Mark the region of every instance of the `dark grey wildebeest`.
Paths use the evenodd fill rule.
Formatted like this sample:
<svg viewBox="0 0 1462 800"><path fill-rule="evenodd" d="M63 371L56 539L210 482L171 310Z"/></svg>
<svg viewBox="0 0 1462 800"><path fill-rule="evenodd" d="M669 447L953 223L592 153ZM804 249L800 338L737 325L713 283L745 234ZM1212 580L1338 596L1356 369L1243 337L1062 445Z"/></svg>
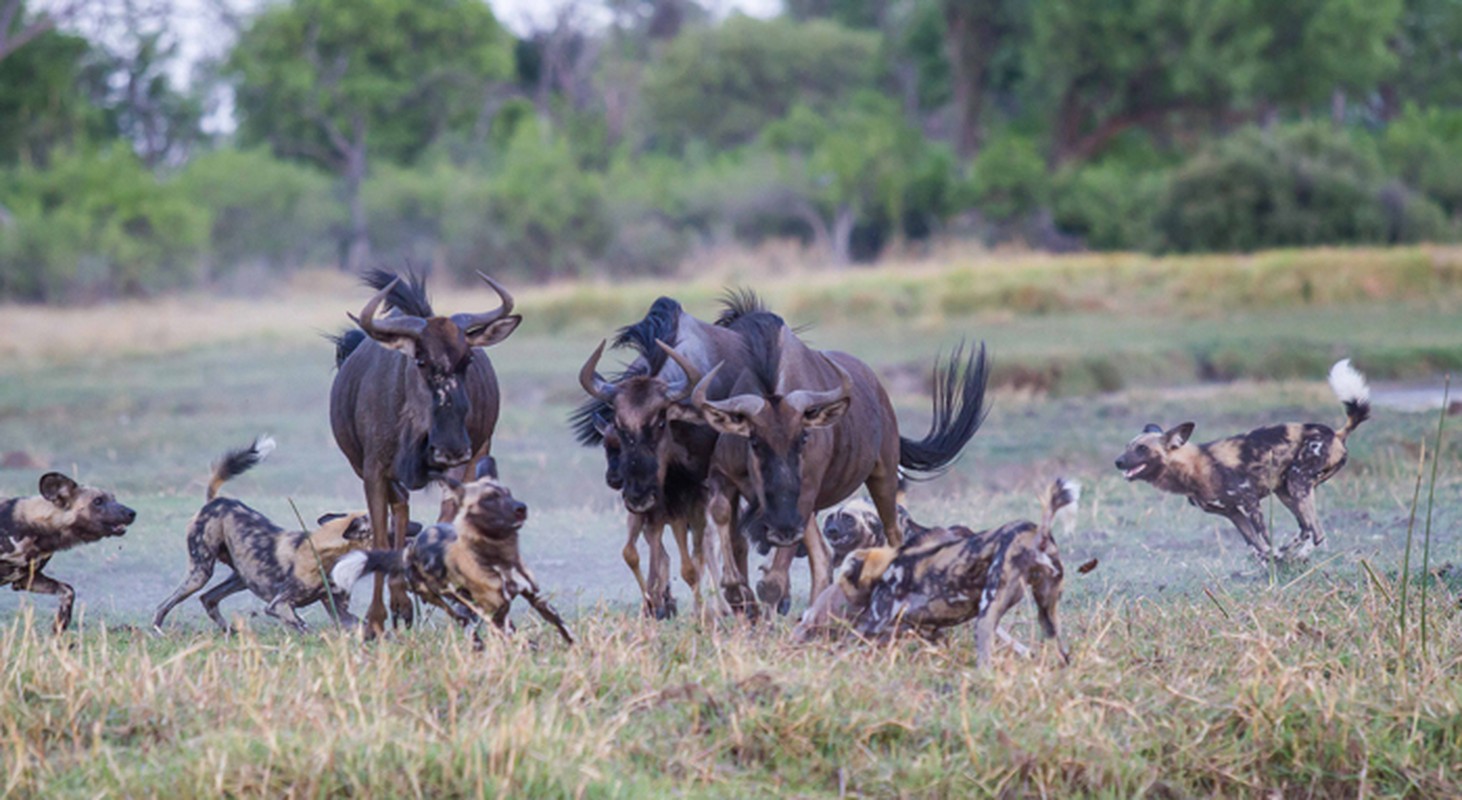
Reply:
<svg viewBox="0 0 1462 800"><path fill-rule="evenodd" d="M431 310L422 276L411 275L406 282L391 272L373 271L365 279L376 290L356 320L359 329L337 337L337 373L330 396L330 417L335 440L364 484L375 549L405 546L409 493L445 476L461 480L468 464L487 455L499 412L500 393L490 358L480 349L504 341L521 323L521 315L512 314L513 299L506 289L486 275L478 274L500 297L501 305L495 311L438 316ZM383 630L386 614L379 577L365 621L371 636ZM411 623L411 601L401 580L392 581L391 606L393 618ZM383 304L389 306L389 313L381 315ZM387 519L394 536L388 538Z"/></svg>
<svg viewBox="0 0 1462 800"><path fill-rule="evenodd" d="M952 463L983 421L987 366L983 344L965 358L962 347L954 352L944 368L935 370L933 420L927 436L917 441L900 436L897 418L888 396L872 369L850 354L809 348L779 316L763 311L744 315L733 323L751 355L750 368L739 371L729 397L713 400L707 390L727 372L724 364L710 370L692 391L691 403L720 435L712 460L710 513L729 553L723 580L729 593L748 591L744 540L736 551L740 497L748 497L759 510L759 534L779 548L805 543L813 575L813 599L830 584L829 552L814 518L817 511L843 501L861 485L867 487L892 546L901 543L896 502L900 466L911 472L935 473Z"/></svg>

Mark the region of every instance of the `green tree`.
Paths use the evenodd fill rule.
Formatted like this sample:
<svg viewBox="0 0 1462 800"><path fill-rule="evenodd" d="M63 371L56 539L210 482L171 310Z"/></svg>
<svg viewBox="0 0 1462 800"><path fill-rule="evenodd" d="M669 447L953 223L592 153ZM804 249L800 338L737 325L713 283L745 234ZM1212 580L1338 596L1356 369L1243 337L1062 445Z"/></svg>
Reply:
<svg viewBox="0 0 1462 800"><path fill-rule="evenodd" d="M1267 31L1267 40L1260 54L1260 67L1254 89L1263 102L1280 108L1305 109L1350 94L1368 93L1395 66L1395 58L1388 46L1397 25L1402 0L1286 0L1282 2L1259 2L1254 5L1250 29Z"/></svg>
<svg viewBox="0 0 1462 800"><path fill-rule="evenodd" d="M687 31L676 38L646 72L643 90L648 139L653 147L679 152L691 141L699 140L717 147L731 147L750 142L765 125L779 118L799 103L819 112L830 109L854 91L871 83L879 45L878 34L849 30L825 19L802 23L782 19L760 20L736 14L717 26Z"/></svg>
<svg viewBox="0 0 1462 800"><path fill-rule="evenodd" d="M1381 90L1387 117L1399 113L1405 104L1462 106L1462 59L1458 55L1458 43L1462 41L1462 0L1403 0L1390 48L1398 66L1382 85Z"/></svg>
<svg viewBox="0 0 1462 800"><path fill-rule="evenodd" d="M266 10L247 25L229 59L228 68L236 84L241 141L268 144L278 155L312 162L340 176L350 217L345 267L359 270L369 255L368 217L361 191L372 157L408 163L443 132L475 122L487 83L512 76L512 43L486 5L478 0L298 0Z"/></svg>
<svg viewBox="0 0 1462 800"><path fill-rule="evenodd" d="M105 93L107 72L102 55L82 38L53 31L41 31L0 63L0 164L45 164L52 148L64 148L84 141L102 139L116 134L109 117L96 100Z"/></svg>

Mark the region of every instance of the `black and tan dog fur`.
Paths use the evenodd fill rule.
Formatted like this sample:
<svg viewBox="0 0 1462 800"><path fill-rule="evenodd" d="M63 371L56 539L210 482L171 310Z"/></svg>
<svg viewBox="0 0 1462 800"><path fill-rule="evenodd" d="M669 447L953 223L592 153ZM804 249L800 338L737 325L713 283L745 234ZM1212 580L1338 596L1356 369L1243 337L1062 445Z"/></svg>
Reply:
<svg viewBox="0 0 1462 800"><path fill-rule="evenodd" d="M1289 423L1258 428L1250 432L1202 444L1189 442L1195 425L1189 421L1166 431L1152 423L1133 439L1115 463L1128 480L1145 480L1162 490L1186 496L1192 505L1230 520L1259 558L1303 559L1325 540L1315 505L1314 490L1341 469L1347 461L1347 437L1370 416L1369 392L1364 377L1345 360L1336 363L1328 376L1331 387L1345 408L1346 420L1338 430L1319 423ZM1275 552L1260 501L1272 493L1295 517L1300 527L1296 538Z"/></svg>
<svg viewBox="0 0 1462 800"><path fill-rule="evenodd" d="M906 629L930 636L973 619L978 664L988 665L993 638L1010 639L999 626L1000 620L1029 590L1036 604L1039 622L1047 638L1055 638L1063 660L1069 661L1069 652L1058 627L1057 612L1064 572L1051 530L1056 512L1077 502L1079 485L1058 479L1042 497L1043 513L1041 524L1021 520L979 532L963 526L931 528L911 524L908 539L900 546L859 549L850 554L832 586L825 590L805 613L794 634L801 641L848 626L865 638L881 638Z"/></svg>
<svg viewBox="0 0 1462 800"><path fill-rule="evenodd" d="M295 610L318 601L333 607L341 626L356 622L348 610L348 594L326 584L325 575L343 554L366 547L371 535L369 519L365 513L328 514L317 520L318 528L312 531L288 531L238 500L217 497L222 484L257 465L274 447L274 441L264 436L246 448L230 451L215 464L206 495L207 501L190 523L187 536L189 571L180 585L156 610L152 625L159 630L169 610L207 585L218 561L232 568L233 574L203 594L200 600L210 618L226 633L231 628L217 607L224 598L247 589L268 603L264 612L301 631L306 626Z"/></svg>
<svg viewBox="0 0 1462 800"><path fill-rule="evenodd" d="M0 586L9 585L13 590L60 596L54 630L59 633L70 625L75 594L73 587L42 573L54 554L79 545L125 534L127 526L135 520L135 511L117 502L110 492L79 484L63 474L49 471L38 480L39 495L0 500Z"/></svg>
<svg viewBox="0 0 1462 800"><path fill-rule="evenodd" d="M498 629L509 630L507 619L511 601L521 593L555 625L567 641L573 641L558 615L539 598L536 580L522 561L519 549L519 530L527 518L528 506L514 499L509 489L492 477L481 477L465 485L448 482L443 514L454 512L452 519L424 529L401 550L369 550L342 557L332 573L332 580L347 592L363 575L377 573L405 577L408 586L422 601L437 606L465 628L474 628L482 616L489 618Z"/></svg>

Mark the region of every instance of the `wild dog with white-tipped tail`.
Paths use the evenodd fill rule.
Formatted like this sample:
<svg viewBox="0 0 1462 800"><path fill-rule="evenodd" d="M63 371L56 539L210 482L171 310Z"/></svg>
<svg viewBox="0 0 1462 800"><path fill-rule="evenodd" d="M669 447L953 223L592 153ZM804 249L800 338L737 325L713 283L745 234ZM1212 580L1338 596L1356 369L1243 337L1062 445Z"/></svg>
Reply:
<svg viewBox="0 0 1462 800"><path fill-rule="evenodd" d="M1369 388L1364 377L1347 359L1337 362L1329 373L1330 386L1344 407L1346 420L1338 430L1319 423L1293 423L1265 426L1250 432L1202 444L1189 442L1196 424L1188 421L1165 431L1157 424L1148 424L1114 463L1128 480L1144 480L1167 492L1185 495L1192 505L1230 520L1261 560L1307 558L1325 539L1314 501L1314 489L1335 475L1348 461L1347 437L1370 416ZM1296 538L1276 551L1273 546L1260 501L1272 493L1291 511L1300 526Z"/></svg>

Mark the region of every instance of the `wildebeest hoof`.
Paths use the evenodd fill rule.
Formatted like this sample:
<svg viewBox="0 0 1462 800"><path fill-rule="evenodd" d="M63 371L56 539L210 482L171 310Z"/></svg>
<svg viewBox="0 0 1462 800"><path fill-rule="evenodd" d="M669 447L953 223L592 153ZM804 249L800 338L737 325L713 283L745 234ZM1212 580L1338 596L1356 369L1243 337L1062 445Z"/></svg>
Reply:
<svg viewBox="0 0 1462 800"><path fill-rule="evenodd" d="M783 596L776 609L778 614L782 616L787 616L789 613L791 605L791 601L790 596Z"/></svg>
<svg viewBox="0 0 1462 800"><path fill-rule="evenodd" d="M778 609L778 613L786 614L782 609L783 604L788 601L788 593L780 582L764 578L758 582L756 593L759 600L767 605Z"/></svg>

